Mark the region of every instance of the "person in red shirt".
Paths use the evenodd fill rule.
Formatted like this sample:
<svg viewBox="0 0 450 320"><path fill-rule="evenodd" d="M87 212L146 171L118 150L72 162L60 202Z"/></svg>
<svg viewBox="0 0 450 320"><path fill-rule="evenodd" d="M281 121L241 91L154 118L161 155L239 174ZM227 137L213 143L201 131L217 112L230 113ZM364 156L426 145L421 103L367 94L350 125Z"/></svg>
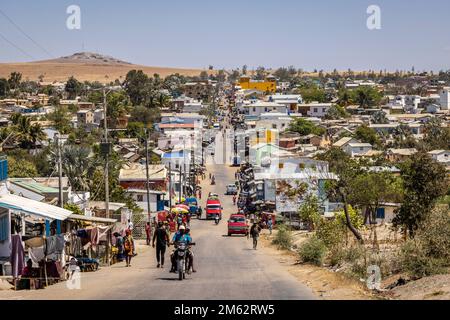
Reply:
<svg viewBox="0 0 450 320"><path fill-rule="evenodd" d="M150 241L151 235L150 237L151 229L150 222L147 222L145 227L146 235L146 244L149 245L150 245L151 239Z"/></svg>

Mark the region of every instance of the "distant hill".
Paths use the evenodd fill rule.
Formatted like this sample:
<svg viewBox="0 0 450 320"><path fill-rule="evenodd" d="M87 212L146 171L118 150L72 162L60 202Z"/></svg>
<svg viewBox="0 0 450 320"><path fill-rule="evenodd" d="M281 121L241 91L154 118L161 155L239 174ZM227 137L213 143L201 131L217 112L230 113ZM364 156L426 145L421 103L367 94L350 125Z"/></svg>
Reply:
<svg viewBox="0 0 450 320"><path fill-rule="evenodd" d="M38 61L34 63L77 63L100 64L107 65L116 64L120 64L131 65L131 63L120 60L115 58L111 56L90 52L79 52L71 55L58 58L50 60Z"/></svg>
<svg viewBox="0 0 450 320"><path fill-rule="evenodd" d="M89 52L79 52L72 55L49 60L38 61L22 63L0 63L0 77L8 78L11 72L18 72L22 73L23 79L37 81L40 75L44 76L43 82L65 81L72 75L80 81L98 81L103 83L114 81L115 79L124 80L127 72L134 69L141 70L150 76L156 73L163 77L172 74L178 73L187 76L194 76L199 75L202 69L194 69L148 66L138 65L123 61L110 56Z"/></svg>

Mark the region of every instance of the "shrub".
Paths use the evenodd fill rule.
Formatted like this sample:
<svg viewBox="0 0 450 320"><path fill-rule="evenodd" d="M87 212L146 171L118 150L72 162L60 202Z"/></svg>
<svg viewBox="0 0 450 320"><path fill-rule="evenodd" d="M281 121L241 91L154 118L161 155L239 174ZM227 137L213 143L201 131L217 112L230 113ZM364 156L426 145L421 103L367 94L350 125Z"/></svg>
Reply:
<svg viewBox="0 0 450 320"><path fill-rule="evenodd" d="M313 236L302 244L299 250L299 257L302 262L311 263L320 266L324 263L323 262L327 249L325 243L321 240L315 236Z"/></svg>
<svg viewBox="0 0 450 320"><path fill-rule="evenodd" d="M427 256L423 248L417 240L408 240L401 248L398 259L402 270L414 278L419 278L430 275L437 274L443 271L442 267L442 263L441 259L431 258Z"/></svg>
<svg viewBox="0 0 450 320"><path fill-rule="evenodd" d="M348 207L348 211L351 223L356 229L361 229L364 225L364 221L363 217L357 210L353 209L353 207L349 205ZM345 214L343 209L335 214L336 221L340 224L344 226L346 226L346 219Z"/></svg>
<svg viewBox="0 0 450 320"><path fill-rule="evenodd" d="M450 265L450 218L447 207L433 209L428 216L419 227L414 238L409 240L402 245L398 257L399 268L406 272L411 276L416 278L441 273Z"/></svg>
<svg viewBox="0 0 450 320"><path fill-rule="evenodd" d="M325 246L330 249L337 246L342 246L345 236L346 231L346 227L341 225L334 220L326 220L324 219L319 222L316 230L316 234L317 238L324 242Z"/></svg>
<svg viewBox="0 0 450 320"><path fill-rule="evenodd" d="M281 249L288 250L291 248L293 241L292 234L290 230L284 225L282 225L278 227L278 231L275 236L275 237L272 242L273 244L277 245L278 249Z"/></svg>

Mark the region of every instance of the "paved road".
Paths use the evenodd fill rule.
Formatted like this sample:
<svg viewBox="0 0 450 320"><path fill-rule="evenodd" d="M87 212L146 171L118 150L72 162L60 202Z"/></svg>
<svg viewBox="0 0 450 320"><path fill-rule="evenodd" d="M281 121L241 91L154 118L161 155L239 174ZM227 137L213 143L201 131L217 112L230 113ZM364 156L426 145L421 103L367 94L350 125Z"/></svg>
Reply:
<svg viewBox="0 0 450 320"><path fill-rule="evenodd" d="M198 272L187 276L186 281L179 281L176 274L168 273L168 262L165 269L157 269L153 249L143 245L138 247L138 255L132 262L132 268L125 268L123 263L91 273L82 273L81 290L69 290L63 282L43 290L11 292L0 291L0 298L23 299L181 299L314 299L315 297L310 289L300 283L281 266L276 260L264 254L264 248L252 250L252 242L245 237L237 236L227 237L226 220L230 214L237 210L232 204L232 197L223 195L226 184L234 182L235 169L225 165L209 165L207 169L215 175L217 184L211 187L207 181L203 183L203 197L202 201L203 207L209 190L220 195L225 209L224 218L217 227L212 221L194 219L192 223L192 235L197 245L194 250Z"/></svg>

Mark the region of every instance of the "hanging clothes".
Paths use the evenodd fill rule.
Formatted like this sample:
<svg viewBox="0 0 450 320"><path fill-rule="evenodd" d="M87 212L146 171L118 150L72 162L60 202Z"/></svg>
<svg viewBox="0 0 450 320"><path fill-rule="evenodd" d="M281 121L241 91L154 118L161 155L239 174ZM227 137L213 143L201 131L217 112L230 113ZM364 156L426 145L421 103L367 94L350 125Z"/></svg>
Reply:
<svg viewBox="0 0 450 320"><path fill-rule="evenodd" d="M28 249L28 254L33 264L33 268L38 268L39 266L39 262L43 260L45 257L44 246L40 246L42 247L33 247Z"/></svg>
<svg viewBox="0 0 450 320"><path fill-rule="evenodd" d="M25 265L24 261L25 257L25 253L22 242L22 238L21 235L20 235L14 234L16 235L11 235L11 253L10 260L12 268L12 274L14 278L16 278L20 275L21 275Z"/></svg>
<svg viewBox="0 0 450 320"><path fill-rule="evenodd" d="M99 242L99 231L98 227L95 227L90 230L90 239L91 245L94 250L96 250L96 248Z"/></svg>

